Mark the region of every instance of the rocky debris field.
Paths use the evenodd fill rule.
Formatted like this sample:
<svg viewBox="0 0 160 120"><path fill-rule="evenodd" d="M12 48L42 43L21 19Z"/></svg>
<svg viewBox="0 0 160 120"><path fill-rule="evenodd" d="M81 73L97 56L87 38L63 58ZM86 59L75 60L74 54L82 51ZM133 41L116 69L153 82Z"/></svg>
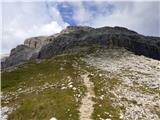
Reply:
<svg viewBox="0 0 160 120"><path fill-rule="evenodd" d="M159 120L160 118L160 61L155 60L141 56L137 56L123 49L116 50L110 49L108 49L88 56L84 59L82 59L88 63L88 64L97 68L103 71L103 75L108 78L116 78L119 82L119 84L114 85L112 89L108 91L114 95L112 102L112 106L117 106L122 108L124 108L120 110L120 115L123 120L137 120L141 119L146 120ZM107 83L104 87L104 89L107 89Z"/></svg>

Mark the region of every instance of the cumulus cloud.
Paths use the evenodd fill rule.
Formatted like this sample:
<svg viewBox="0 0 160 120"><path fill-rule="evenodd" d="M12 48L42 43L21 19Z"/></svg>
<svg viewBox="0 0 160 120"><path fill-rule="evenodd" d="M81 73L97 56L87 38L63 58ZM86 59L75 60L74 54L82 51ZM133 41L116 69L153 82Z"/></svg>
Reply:
<svg viewBox="0 0 160 120"><path fill-rule="evenodd" d="M52 7L47 7L47 3L43 2L19 2L15 2L13 3L2 3L2 36L2 47L1 52L4 53L8 53L10 50L11 49L15 47L19 44L22 44L26 38L35 36L44 35L51 35L60 32L63 28L67 26L68 24L63 21L60 14L55 5L52 5Z"/></svg>
<svg viewBox="0 0 160 120"><path fill-rule="evenodd" d="M2 47L1 52L8 53L12 48L17 46L18 44L22 44L26 38L35 36L44 35L49 35L60 32L64 28L69 24L84 25L95 27L112 26L122 26L136 31L142 34L147 35L160 36L160 24L159 20L160 16L160 2L156 1L144 2L145 1L139 2L131 1L133 2L123 1L119 2L117 1L113 2L110 1L108 2L104 0L99 0L87 1L85 2L81 0L78 3L77 0L70 0L69 2L66 0L60 0L61 1L67 1L65 2L59 2L59 0L33 0L29 2L24 0L15 0L19 2L11 0L4 0L9 2L4 2L0 3L2 9L2 13L0 10L0 15L2 18L2 26L1 24L0 29L2 32L2 44L1 42ZM57 5L63 5L57 9ZM36 3L35 1L40 1Z"/></svg>
<svg viewBox="0 0 160 120"><path fill-rule="evenodd" d="M158 2L108 2L104 1L102 2L92 2L93 6L92 9L85 7L87 2L80 2L80 4L76 4L74 3L72 4L75 9L73 17L77 23L77 24L82 25L86 25L94 27L111 26L121 26L126 27L130 29L132 29L140 33L145 35L149 35L160 36L160 25L159 21L160 15L160 10L159 5L160 7L160 2L156 1ZM94 9L96 9L97 10L95 14ZM109 12L103 12L104 10Z"/></svg>

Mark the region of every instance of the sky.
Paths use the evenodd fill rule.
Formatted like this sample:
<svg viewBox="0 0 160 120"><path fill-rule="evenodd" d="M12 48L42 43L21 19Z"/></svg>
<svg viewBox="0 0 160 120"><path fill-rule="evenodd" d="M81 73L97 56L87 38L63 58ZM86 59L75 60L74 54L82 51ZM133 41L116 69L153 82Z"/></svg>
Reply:
<svg viewBox="0 0 160 120"><path fill-rule="evenodd" d="M15 47L19 44L23 44L24 40L31 37L38 36L43 36L52 35L58 33L68 25L77 25L90 26L95 28L99 27L108 26L120 26L137 31L138 33L149 36L160 36L160 1L133 1L135 0L127 1L121 1L115 0L111 1L99 0L80 1L76 0L58 0L60 1L54 0L27 0L29 1L23 0L6 0L0 3L0 20L1 26L0 24L1 38L1 48L0 53L9 53L11 49Z"/></svg>

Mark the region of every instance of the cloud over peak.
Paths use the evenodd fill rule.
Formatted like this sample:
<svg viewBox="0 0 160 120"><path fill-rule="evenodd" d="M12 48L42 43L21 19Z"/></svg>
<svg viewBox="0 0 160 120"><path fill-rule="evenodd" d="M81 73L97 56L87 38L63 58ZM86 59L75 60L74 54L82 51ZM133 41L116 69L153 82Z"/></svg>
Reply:
<svg viewBox="0 0 160 120"><path fill-rule="evenodd" d="M120 2L116 1L108 2L103 0L101 1L94 0L92 1L67 1L63 1L41 0L38 2L34 1L26 2L18 0L18 2L2 2L0 5L2 5L2 10L1 14L2 18L2 27L0 28L2 32L2 47L1 52L8 53L11 49L19 44L23 43L24 40L29 37L43 35L51 35L59 32L68 25L85 25L93 27L114 26L119 26L126 27L130 29L134 30L141 34L148 35L156 36L160 36L160 24L159 20L160 16L160 1L154 1L146 2L122 1Z"/></svg>

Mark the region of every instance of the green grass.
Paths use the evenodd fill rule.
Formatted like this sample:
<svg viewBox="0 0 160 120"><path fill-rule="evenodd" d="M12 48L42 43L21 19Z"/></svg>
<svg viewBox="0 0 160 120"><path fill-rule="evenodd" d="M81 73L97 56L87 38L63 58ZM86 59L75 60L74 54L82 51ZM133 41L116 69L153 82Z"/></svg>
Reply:
<svg viewBox="0 0 160 120"><path fill-rule="evenodd" d="M119 117L120 110L122 110L125 108L119 107L115 107L113 104L112 98L113 99L115 99L115 96L109 91L112 90L115 86L120 84L120 80L117 79L119 78L109 78L103 74L110 74L105 72L104 72L100 70L96 69L93 67L86 67L86 70L93 74L89 76L91 81L94 83L94 88L95 96L97 97L93 98L93 99L95 103L94 106L94 111L92 115L93 120L100 120L101 118L105 119L109 118L113 120L119 120L120 115ZM101 98L102 94L104 96L102 100Z"/></svg>
<svg viewBox="0 0 160 120"><path fill-rule="evenodd" d="M96 97L92 99L95 101L94 110L92 117L95 120L99 120L100 117L105 119L110 118L113 120L119 120L119 111L123 109L123 108L113 106L113 101L111 100L115 98L115 96L109 92L117 85L121 82L116 78L109 78L105 76L99 76L99 74L103 74L103 72L90 66L87 66L84 62L79 59L86 55L91 54L99 50L99 46L93 46L87 49L85 46L81 46L79 51L74 54L70 54L66 53L53 58L52 59L44 60L39 63L35 61L19 66L16 70L9 72L2 72L2 93L7 94L13 92L20 88L24 89L32 87L34 89L38 86L42 86L46 83L53 84L56 86L52 89L47 89L39 93L33 92L25 94L21 94L16 98L11 99L9 103L5 103L2 99L2 106L12 106L17 105L17 109L9 115L9 120L48 120L52 117L56 117L59 120L79 120L79 114L78 109L80 105L81 100L86 91L83 81L80 75L85 72L93 73L94 75L89 78L93 82L95 87L94 90ZM61 88L63 83L66 86L68 83L68 75L70 78L70 82L72 82L74 87L78 89L74 91L70 88L63 90ZM82 95L77 101L76 95L81 93ZM100 95L104 95L104 100L100 99Z"/></svg>
<svg viewBox="0 0 160 120"><path fill-rule="evenodd" d="M113 107L112 102L110 99L110 97L104 97L104 98L103 100L97 99L95 99L96 105L95 103L94 108L93 119L96 120L100 120L100 118L106 119L109 118L113 120L119 120L119 113L118 115L120 108Z"/></svg>
<svg viewBox="0 0 160 120"><path fill-rule="evenodd" d="M99 118L108 119L106 118L111 118L113 120L119 120L119 112L121 108L113 106L112 102L113 104L113 101L111 100L115 98L113 94L109 92L111 91L110 90L118 84L119 84L119 83L118 79L114 78L108 78L104 76L98 76L98 73L96 76L92 77L91 78L91 79L93 82L95 86L94 90L96 95L95 101L96 103L94 106L94 110L93 117L95 120L99 120ZM104 96L103 99L99 98L103 95Z"/></svg>
<svg viewBox="0 0 160 120"><path fill-rule="evenodd" d="M79 75L81 74L82 70L78 68L79 67L75 65L78 61L79 56L75 55L76 54L72 54L70 55L63 55L47 60L42 61L41 63L37 63L34 61L31 62L20 66L15 70L10 72L2 72L2 90L3 94L7 94L11 92L18 94L18 98L12 98L9 103L5 104L3 99L2 102L2 106L17 106L17 109L9 115L9 120L48 120L52 117L56 117L59 120L77 120L79 117L78 107L79 107L81 99L81 96L77 101L75 95L80 94L83 96L85 92L85 87L81 78ZM38 93L34 92L23 94L15 92L20 88L24 89L28 88L32 88L34 89L39 86L40 87L44 85L46 83L47 83L55 85L54 89L49 89L49 88L43 91ZM62 85L67 86L69 81L72 82L74 87L78 89L74 91L70 88L65 89L63 90L61 89ZM69 76L70 80L70 81L68 79Z"/></svg>
<svg viewBox="0 0 160 120"><path fill-rule="evenodd" d="M26 84L31 85L42 84L47 81L52 81L54 82L59 81L59 82L64 78L68 76L73 76L71 77L76 78L79 71L71 65L75 62L76 56L72 55L65 55L63 56L59 56L53 59L49 60L42 61L41 63L36 63L35 61L18 67L18 69L10 72L3 72L1 76L2 78L2 91L8 89L18 86L18 88L21 82L26 82ZM60 68L62 67L65 69L61 71Z"/></svg>
<svg viewBox="0 0 160 120"><path fill-rule="evenodd" d="M70 90L65 90L56 89L52 90L49 90L45 91L40 94L36 95L37 94L32 94L28 96L26 96L22 99L19 102L20 107L14 112L9 116L9 120L48 120L53 117L55 117L59 120L78 120L79 115L78 114L77 107L79 106L78 102L77 104L74 97L74 93Z"/></svg>

